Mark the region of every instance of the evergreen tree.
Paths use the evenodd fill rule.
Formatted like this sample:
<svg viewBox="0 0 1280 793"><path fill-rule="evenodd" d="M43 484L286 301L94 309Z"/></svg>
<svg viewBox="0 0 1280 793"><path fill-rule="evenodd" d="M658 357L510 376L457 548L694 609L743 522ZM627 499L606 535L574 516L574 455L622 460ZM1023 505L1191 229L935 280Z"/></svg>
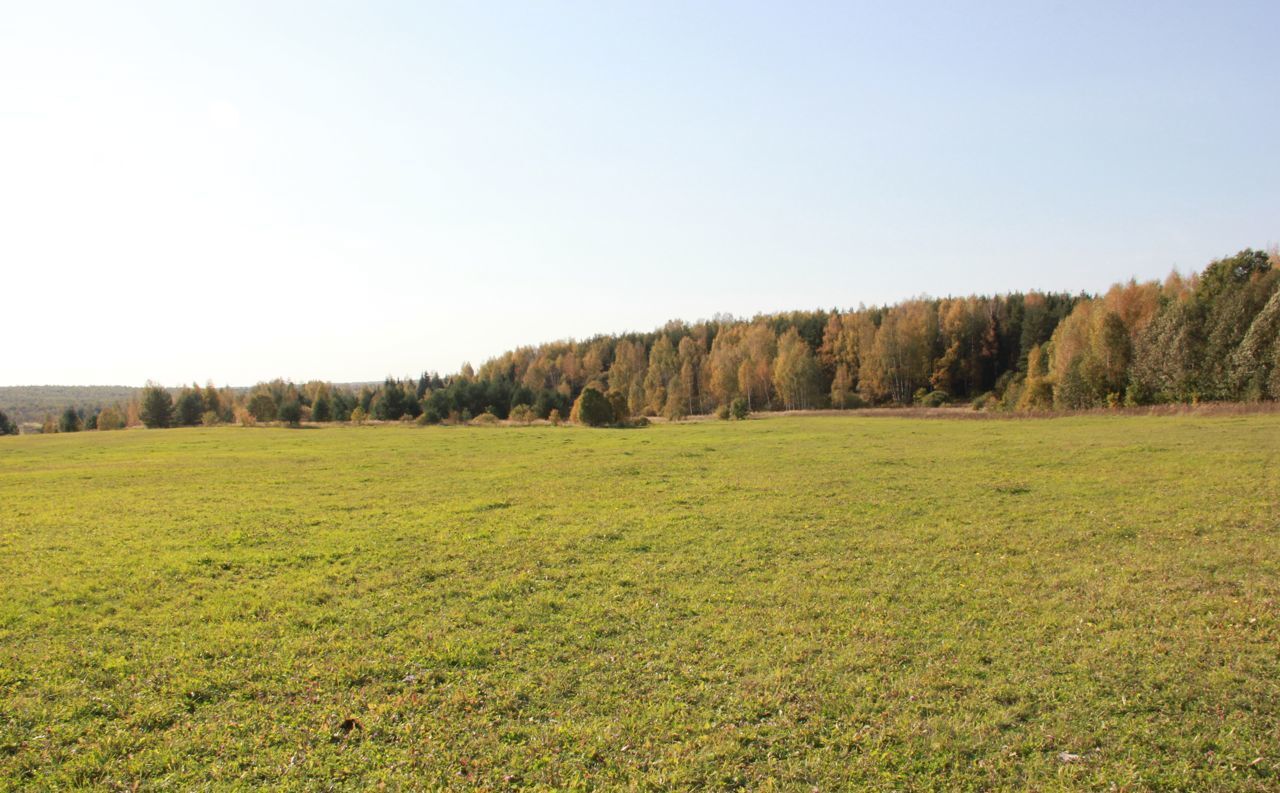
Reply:
<svg viewBox="0 0 1280 793"><path fill-rule="evenodd" d="M374 417L380 420L388 420L393 421L398 420L405 414L407 401L404 389L399 383L389 376L385 381L380 393L380 397L374 406Z"/></svg>
<svg viewBox="0 0 1280 793"><path fill-rule="evenodd" d="M196 426L201 424L201 418L206 408L201 390L197 387L188 389L184 387L181 392L175 404L175 419L177 424L181 426Z"/></svg>
<svg viewBox="0 0 1280 793"><path fill-rule="evenodd" d="M144 425L149 428L165 428L170 426L173 416L173 400L168 390L153 382L149 382L144 390L141 401L140 418Z"/></svg>
<svg viewBox="0 0 1280 793"><path fill-rule="evenodd" d="M312 407L311 420L317 422L328 422L332 420L332 415L329 397L321 393L312 403Z"/></svg>
<svg viewBox="0 0 1280 793"><path fill-rule="evenodd" d="M294 399L287 399L279 408L277 414L279 420L293 427L300 426L302 415L300 403Z"/></svg>

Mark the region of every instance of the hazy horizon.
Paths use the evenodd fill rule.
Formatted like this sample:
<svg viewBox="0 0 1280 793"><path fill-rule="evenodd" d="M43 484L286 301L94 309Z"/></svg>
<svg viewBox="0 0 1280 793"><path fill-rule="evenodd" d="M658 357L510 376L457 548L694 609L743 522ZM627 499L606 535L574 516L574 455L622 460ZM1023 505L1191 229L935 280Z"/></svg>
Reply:
<svg viewBox="0 0 1280 793"><path fill-rule="evenodd" d="M1017 4L973 10L936 2L890 9L821 2L786 8L762 4L518 5L227 3L200 5L85 3L16 5L0 31L0 257L11 296L0 316L3 385L214 382L243 386L274 377L359 382L477 364L516 346L659 327L668 320L890 303L919 294L986 294L1034 290L1098 293L1117 281L1198 270L1215 258L1278 242L1280 149L1274 145L1280 65L1268 55L1280 8L1269 4Z"/></svg>

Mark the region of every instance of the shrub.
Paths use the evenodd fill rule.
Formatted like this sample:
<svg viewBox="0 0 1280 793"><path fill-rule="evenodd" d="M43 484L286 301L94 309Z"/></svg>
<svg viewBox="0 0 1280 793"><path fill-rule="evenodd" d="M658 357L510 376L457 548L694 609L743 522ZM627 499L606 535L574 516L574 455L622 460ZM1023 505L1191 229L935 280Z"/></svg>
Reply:
<svg viewBox="0 0 1280 793"><path fill-rule="evenodd" d="M589 387L584 389L574 404L571 415L571 420L593 427L606 426L614 421L613 408L608 399L597 389Z"/></svg>
<svg viewBox="0 0 1280 793"><path fill-rule="evenodd" d="M950 395L943 391L937 390L929 392L921 393L924 389L917 392L915 400L917 405L928 408L937 408L950 402Z"/></svg>
<svg viewBox="0 0 1280 793"><path fill-rule="evenodd" d="M533 421L535 414L532 407L526 404L518 404L511 408L509 415L509 419L513 422L527 425Z"/></svg>
<svg viewBox="0 0 1280 793"><path fill-rule="evenodd" d="M720 404L717 408L716 417L721 420L729 420L730 416L730 408L728 404Z"/></svg>
<svg viewBox="0 0 1280 793"><path fill-rule="evenodd" d="M745 420L749 414L749 410L747 400L743 397L736 397L729 407L730 416L735 420Z"/></svg>
<svg viewBox="0 0 1280 793"><path fill-rule="evenodd" d="M420 426L435 425L440 423L442 419L439 413L434 407L428 406L415 421Z"/></svg>
<svg viewBox="0 0 1280 793"><path fill-rule="evenodd" d="M295 427L300 426L302 418L302 413L300 404L295 400L290 399L281 404L277 413L279 420L290 426Z"/></svg>
<svg viewBox="0 0 1280 793"><path fill-rule="evenodd" d="M259 392L252 397L248 402L246 406L247 410L258 421L271 421L277 419L277 406L274 399L269 393L263 392Z"/></svg>
<svg viewBox="0 0 1280 793"><path fill-rule="evenodd" d="M552 409L548 415L548 420L552 426L559 426L562 422L561 412L557 409Z"/></svg>
<svg viewBox="0 0 1280 793"><path fill-rule="evenodd" d="M473 426L498 426L499 420L495 414L487 412L481 414L470 421Z"/></svg>
<svg viewBox="0 0 1280 793"><path fill-rule="evenodd" d="M1026 388L1025 376L1019 373L1009 380L1004 389L998 406L1000 410L1011 411L1016 410L1021 402Z"/></svg>
<svg viewBox="0 0 1280 793"><path fill-rule="evenodd" d="M367 417L366 411L361 407L357 406L351 413L351 422L352 422L358 425L363 424Z"/></svg>
<svg viewBox="0 0 1280 793"><path fill-rule="evenodd" d="M1150 404L1154 401L1148 389L1136 382L1128 385L1125 392L1124 401L1124 406L1131 407Z"/></svg>
<svg viewBox="0 0 1280 793"><path fill-rule="evenodd" d="M245 407L236 405L233 409L233 419L242 426L249 427L256 425L256 418Z"/></svg>
<svg viewBox="0 0 1280 793"><path fill-rule="evenodd" d="M210 410L204 412L201 416L201 421L202 425L208 427L217 425L219 422L218 414L214 411Z"/></svg>
<svg viewBox="0 0 1280 793"><path fill-rule="evenodd" d="M861 409L869 407L871 403L865 398L858 394L854 393L848 395L845 400L844 409Z"/></svg>
<svg viewBox="0 0 1280 793"><path fill-rule="evenodd" d="M108 407L99 412L96 427L98 431L109 431L122 429L125 424L124 419L118 410L113 407ZM4 431L0 428L0 435Z"/></svg>

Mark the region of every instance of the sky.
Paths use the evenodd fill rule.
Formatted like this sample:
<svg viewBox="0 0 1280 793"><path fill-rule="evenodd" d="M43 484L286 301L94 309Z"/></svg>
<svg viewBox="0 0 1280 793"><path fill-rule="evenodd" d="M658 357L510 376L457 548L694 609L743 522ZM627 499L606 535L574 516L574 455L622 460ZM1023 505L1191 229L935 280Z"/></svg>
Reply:
<svg viewBox="0 0 1280 793"><path fill-rule="evenodd" d="M1136 2L885 3L619 2L84 2L0 0L0 385L249 383L272 378L366 381L476 364L515 346L660 326L669 319L886 303L922 294L937 296L1029 290L1101 291L1115 281L1200 269L1214 258L1280 241L1280 59L1273 53L1280 3Z"/></svg>

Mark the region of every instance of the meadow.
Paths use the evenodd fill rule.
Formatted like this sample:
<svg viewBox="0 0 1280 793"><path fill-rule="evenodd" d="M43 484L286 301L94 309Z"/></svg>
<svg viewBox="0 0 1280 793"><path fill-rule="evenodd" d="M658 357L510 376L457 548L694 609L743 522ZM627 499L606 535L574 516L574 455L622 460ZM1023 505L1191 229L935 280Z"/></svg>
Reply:
<svg viewBox="0 0 1280 793"><path fill-rule="evenodd" d="M668 789L1277 790L1280 773L1280 414L1248 416L1106 416L980 421L817 416L661 425L639 430L374 426L298 430L236 427L0 438L0 788L281 789L449 788Z"/></svg>

